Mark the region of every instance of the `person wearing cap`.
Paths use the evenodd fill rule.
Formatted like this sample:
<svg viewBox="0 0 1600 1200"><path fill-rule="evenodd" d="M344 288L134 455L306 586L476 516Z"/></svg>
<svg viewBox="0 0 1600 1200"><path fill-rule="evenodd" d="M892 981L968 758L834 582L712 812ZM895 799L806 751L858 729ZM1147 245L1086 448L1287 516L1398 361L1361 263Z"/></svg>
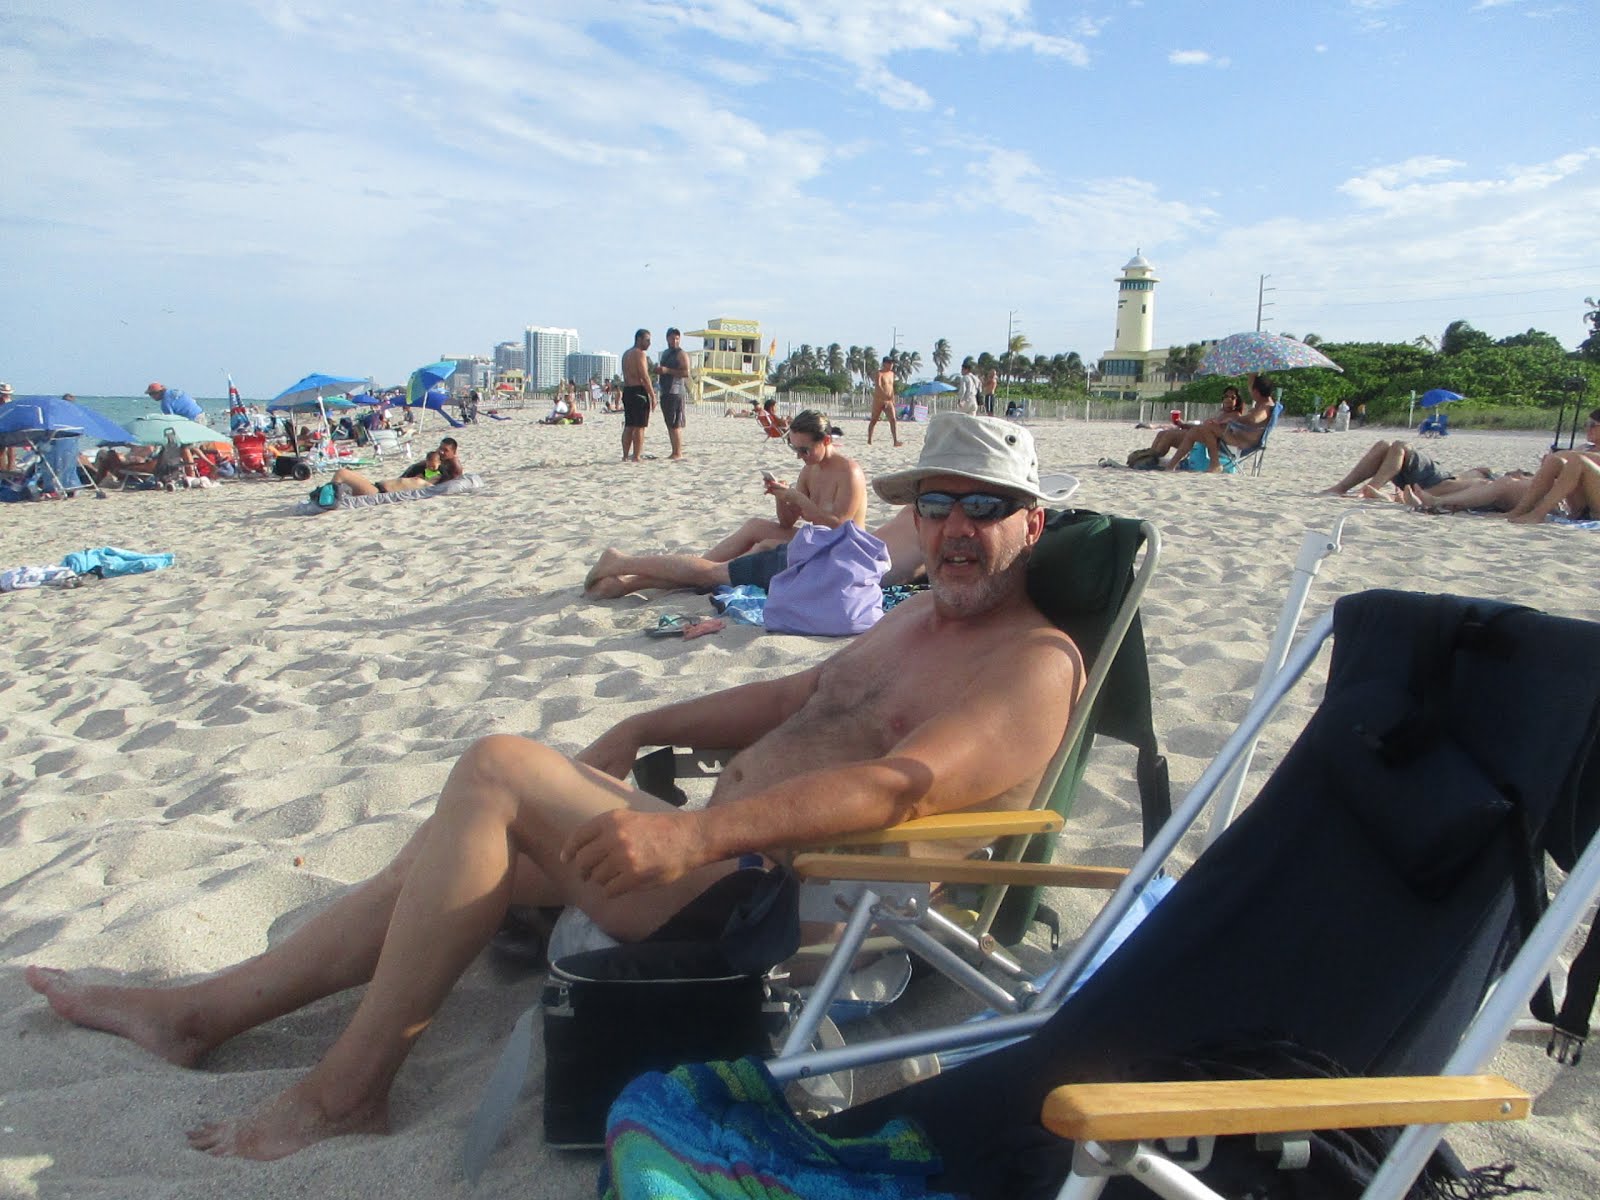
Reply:
<svg viewBox="0 0 1600 1200"><path fill-rule="evenodd" d="M686 407L690 369L690 361L687 353L681 347L681 331L674 326L666 330L667 348L661 354L657 371L660 377L658 401L661 414L668 433L671 447L670 460L683 460L682 431L686 424Z"/></svg>
<svg viewBox="0 0 1600 1200"><path fill-rule="evenodd" d="M167 387L159 382L151 382L146 389L146 394L160 404L160 411L164 414L177 416L196 421L204 421L204 412L200 405L185 392L180 389Z"/></svg>
<svg viewBox="0 0 1600 1200"><path fill-rule="evenodd" d="M1027 560L1045 525L1037 465L1028 431L995 419L943 413L932 420L917 467L877 480L879 495L910 507L931 585L817 666L629 716L572 759L529 739L497 733L476 741L453 767L435 810L390 865L248 961L192 983L151 988L89 983L70 973L29 967L25 979L67 1021L123 1036L178 1065L194 1066L225 1040L331 993L368 983L349 1025L311 1071L253 1113L193 1130L190 1144L214 1154L277 1159L328 1137L389 1129L389 1092L404 1060L461 973L474 961L513 905L575 905L618 940L713 939L766 858L938 812L1024 808L1047 767L1082 686L1084 665L1071 639L1040 615L1025 591ZM704 809L677 809L624 783L641 746L738 747ZM924 855L964 854L941 843L915 848Z"/></svg>

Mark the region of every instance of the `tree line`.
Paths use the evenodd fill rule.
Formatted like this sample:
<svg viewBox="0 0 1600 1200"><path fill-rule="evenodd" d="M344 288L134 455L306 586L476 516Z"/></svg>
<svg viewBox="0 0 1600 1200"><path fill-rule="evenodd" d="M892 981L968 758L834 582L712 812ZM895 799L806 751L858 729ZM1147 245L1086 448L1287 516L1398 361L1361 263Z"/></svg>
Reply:
<svg viewBox="0 0 1600 1200"><path fill-rule="evenodd" d="M1328 342L1312 332L1299 339L1318 348L1343 367L1343 373L1322 369L1298 370L1281 375L1287 410L1293 413L1311 412L1344 401L1354 408L1364 403L1374 419L1405 409L1412 395L1443 387L1466 397L1463 414L1474 408L1553 408L1577 395L1580 403L1600 404L1593 385L1600 383L1600 306L1591 301L1585 318L1593 332L1576 352L1568 352L1554 335L1532 328L1497 340L1464 319L1452 321L1438 337L1423 335L1408 342ZM1005 380L1043 398L1084 397L1100 379L1095 365L1075 352L1035 355L1026 334L1017 333L1001 354L984 351L970 358L978 372L994 369ZM779 391L844 392L868 388L882 358L873 346L802 344L773 366L768 379ZM1206 346L1194 343L1169 349L1164 360L1151 362L1150 369L1165 375L1175 400L1213 401L1232 380L1198 376ZM948 339L938 338L927 360L939 380L950 382L960 365ZM902 385L923 371L924 360L917 350L897 348L889 353Z"/></svg>

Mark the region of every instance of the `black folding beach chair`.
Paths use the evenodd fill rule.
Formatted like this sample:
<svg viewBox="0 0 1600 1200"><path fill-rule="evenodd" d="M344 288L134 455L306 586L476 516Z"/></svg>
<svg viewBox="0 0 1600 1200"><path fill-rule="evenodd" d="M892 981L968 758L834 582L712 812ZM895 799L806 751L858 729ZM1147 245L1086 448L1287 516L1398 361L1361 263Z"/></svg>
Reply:
<svg viewBox="0 0 1600 1200"><path fill-rule="evenodd" d="M1446 1121L1525 1116L1528 1097L1506 1082L1478 1076L1600 891L1600 753L1600 626L1497 603L1374 591L1345 599L1317 623L1029 1013L770 1063L777 1081L956 1046L1024 1039L821 1124L827 1137L868 1137L893 1118L912 1118L926 1134L931 1188L976 1197L1090 1197L1145 1182L1167 1196L1402 1196L1424 1166L1436 1181L1453 1170L1434 1150ZM1061 1002L1102 939L1196 819L1230 766L1333 631L1336 638L1325 699L1258 797L1114 955ZM1570 1056L1588 1030L1594 980L1586 964L1574 970L1556 1047ZM639 1080L612 1111L616 1180L650 1128L629 1097L661 1078ZM742 1170L709 1144L684 1147L685 1121L672 1127L671 1156L697 1170ZM816 1147L815 1134L774 1119L774 1144ZM1543 917L1545 857L1570 873ZM1189 1119L1188 1162L1167 1143ZM1503 1179L1480 1177L1455 1183L1484 1194ZM1265 1156L1250 1138L1214 1138L1218 1132L1264 1133ZM1414 1125L1396 1139L1363 1127ZM855 1142L840 1155L845 1170L863 1154ZM1198 1104L1174 1103L1171 1083Z"/></svg>

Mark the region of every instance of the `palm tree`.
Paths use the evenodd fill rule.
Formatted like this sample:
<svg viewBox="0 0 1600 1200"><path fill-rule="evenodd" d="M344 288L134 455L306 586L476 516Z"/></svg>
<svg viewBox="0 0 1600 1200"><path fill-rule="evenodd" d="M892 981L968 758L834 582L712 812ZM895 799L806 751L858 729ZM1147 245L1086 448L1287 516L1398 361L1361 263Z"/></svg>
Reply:
<svg viewBox="0 0 1600 1200"><path fill-rule="evenodd" d="M1079 381L1086 386L1088 381L1088 370L1086 365L1078 352L1073 351L1066 354L1065 367L1065 376L1070 381Z"/></svg>
<svg viewBox="0 0 1600 1200"><path fill-rule="evenodd" d="M919 374L922 363L919 351L901 351L900 360L905 369L904 379Z"/></svg>
<svg viewBox="0 0 1600 1200"><path fill-rule="evenodd" d="M1323 342L1323 338L1319 335L1313 332L1308 332L1302 340L1305 345L1313 347L1320 346Z"/></svg>
<svg viewBox="0 0 1600 1200"><path fill-rule="evenodd" d="M1034 357L1031 368L1032 379L1035 383L1042 377L1049 378L1051 366L1050 357L1040 353Z"/></svg>
<svg viewBox="0 0 1600 1200"><path fill-rule="evenodd" d="M938 338L935 343L932 352L932 360L937 374L941 376L945 374L953 358L951 346L948 340L944 338Z"/></svg>
<svg viewBox="0 0 1600 1200"><path fill-rule="evenodd" d="M864 388L868 381L877 371L881 361L879 354L874 347L868 345L863 350L863 363L862 378Z"/></svg>
<svg viewBox="0 0 1600 1200"><path fill-rule="evenodd" d="M842 374L846 372L845 355L839 343L831 343L828 347L826 353L826 368L829 374Z"/></svg>
<svg viewBox="0 0 1600 1200"><path fill-rule="evenodd" d="M1164 364L1164 370L1168 378L1170 392L1176 382L1189 382L1199 368L1204 356L1204 350L1197 342L1183 347L1172 347Z"/></svg>
<svg viewBox="0 0 1600 1200"><path fill-rule="evenodd" d="M846 354L846 366L847 372L864 378L865 374L863 350L860 346L851 345Z"/></svg>
<svg viewBox="0 0 1600 1200"><path fill-rule="evenodd" d="M999 369L999 363L991 353L987 351L982 351L978 356L976 362L976 368L980 374L991 369Z"/></svg>

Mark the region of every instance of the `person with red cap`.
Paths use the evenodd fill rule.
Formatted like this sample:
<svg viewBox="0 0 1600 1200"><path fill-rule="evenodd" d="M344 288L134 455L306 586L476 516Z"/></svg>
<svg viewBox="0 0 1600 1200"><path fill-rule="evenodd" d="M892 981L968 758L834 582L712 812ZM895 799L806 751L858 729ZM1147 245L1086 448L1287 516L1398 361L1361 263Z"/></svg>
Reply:
<svg viewBox="0 0 1600 1200"><path fill-rule="evenodd" d="M159 382L151 382L146 389L146 394L160 403L160 410L163 414L177 416L196 421L204 421L204 412L200 405L185 392L179 389L167 387Z"/></svg>

